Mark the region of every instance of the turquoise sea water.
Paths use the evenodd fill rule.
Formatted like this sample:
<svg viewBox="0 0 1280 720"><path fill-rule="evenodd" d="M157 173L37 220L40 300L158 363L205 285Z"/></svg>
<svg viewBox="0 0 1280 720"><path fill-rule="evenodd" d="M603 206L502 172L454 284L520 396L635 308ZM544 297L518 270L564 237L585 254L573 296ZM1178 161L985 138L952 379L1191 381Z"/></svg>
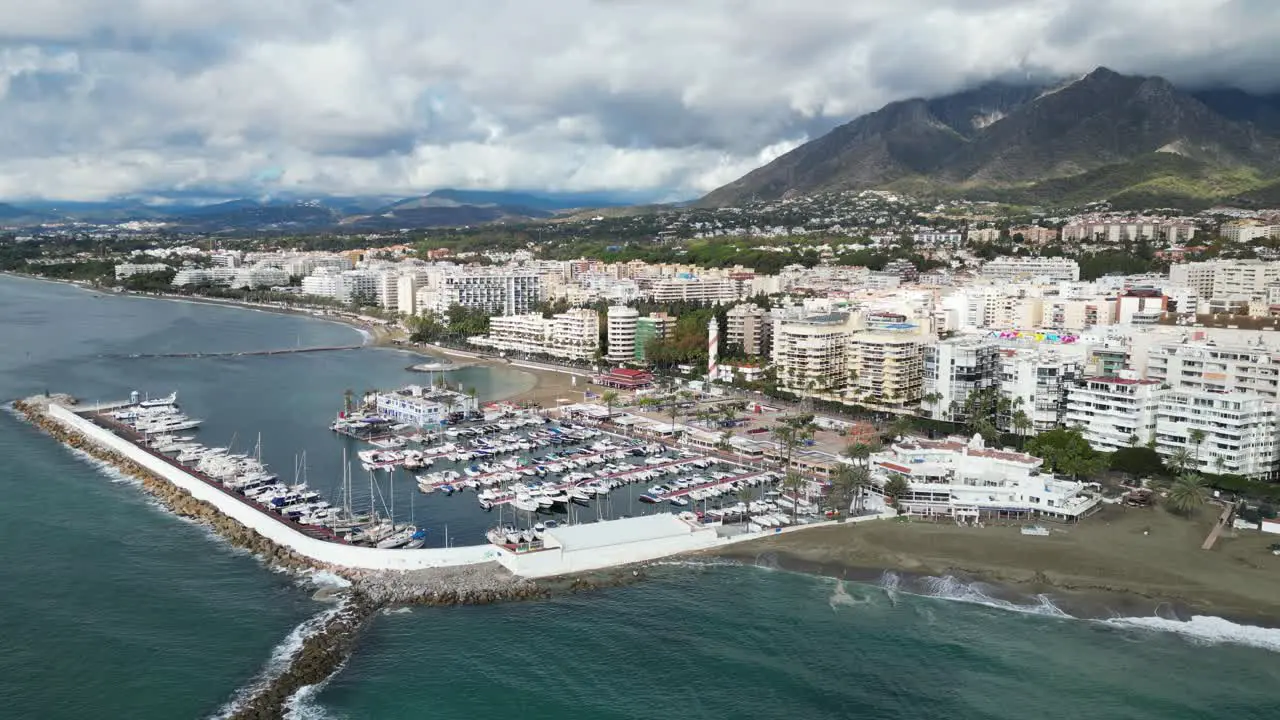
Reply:
<svg viewBox="0 0 1280 720"><path fill-rule="evenodd" d="M392 612L378 618L342 673L297 700L294 716L348 718L731 718L1245 718L1275 718L1280 670L1280 633L1201 618L1188 625L1151 618L1103 622L1056 617L1048 605L1032 611L990 607L973 586L938 582L924 598L872 584L845 583L758 568L675 564L651 567L648 579L631 586L534 603ZM213 716L265 667L300 623L326 608L310 600L310 589L155 507L137 490L5 413L0 416L0 718L195 718ZM185 303L104 296L65 286L0 276L0 398L10 399L50 389L91 399L178 389L186 411L206 419L202 439L251 447L262 433L263 455L285 475L305 448L310 481L321 489L340 473L342 443L324 429L345 388L387 387L422 379L404 370L412 358L382 349L270 357L131 359L130 354L264 349L300 345L348 344L359 339L351 329L314 320ZM459 380L489 398L519 390L531 381L523 373L472 368L458 372Z"/></svg>

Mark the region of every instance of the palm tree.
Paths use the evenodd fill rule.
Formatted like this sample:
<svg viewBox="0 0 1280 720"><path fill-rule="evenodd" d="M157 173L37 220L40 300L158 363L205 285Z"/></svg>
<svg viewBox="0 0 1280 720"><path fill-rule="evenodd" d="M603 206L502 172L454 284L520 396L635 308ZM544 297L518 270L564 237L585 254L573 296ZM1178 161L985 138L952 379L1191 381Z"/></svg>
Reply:
<svg viewBox="0 0 1280 720"><path fill-rule="evenodd" d="M611 420L613 409L619 397L619 393L615 390L606 390L601 397L602 401L605 405L608 411L607 419Z"/></svg>
<svg viewBox="0 0 1280 720"><path fill-rule="evenodd" d="M784 455L786 467L790 469L792 456L795 448L799 443L798 430L795 426L784 423L778 423L772 429L772 433L779 446L784 450Z"/></svg>
<svg viewBox="0 0 1280 720"><path fill-rule="evenodd" d="M354 396L354 391L350 388L348 388L343 391L344 405L344 409L348 414L353 410Z"/></svg>
<svg viewBox="0 0 1280 720"><path fill-rule="evenodd" d="M1198 427L1189 431L1189 440L1195 447L1194 459L1198 470L1200 467L1200 449L1202 444L1206 438L1206 433Z"/></svg>
<svg viewBox="0 0 1280 720"><path fill-rule="evenodd" d="M869 457L873 450L871 446L865 443L853 443L845 448L844 455L860 467L865 467L869 461Z"/></svg>
<svg viewBox="0 0 1280 720"><path fill-rule="evenodd" d="M716 445L716 449L728 453L732 448L731 440L734 433L728 429L722 432Z"/></svg>
<svg viewBox="0 0 1280 720"><path fill-rule="evenodd" d="M1179 477L1169 489L1165 500L1167 508L1173 512L1185 516L1189 516L1196 510L1204 504L1207 498L1207 489L1202 478L1198 475L1188 474Z"/></svg>
<svg viewBox="0 0 1280 720"><path fill-rule="evenodd" d="M909 434L914 428L912 420L909 416L899 415L892 421L887 429L888 440L893 441L905 436Z"/></svg>
<svg viewBox="0 0 1280 720"><path fill-rule="evenodd" d="M1191 454L1184 448L1178 448L1170 454L1166 464L1178 474L1181 474L1191 462Z"/></svg>
<svg viewBox="0 0 1280 720"><path fill-rule="evenodd" d="M1015 411L1012 420L1012 425L1015 432L1024 442L1026 435L1033 425L1030 419L1022 408Z"/></svg>
<svg viewBox="0 0 1280 720"><path fill-rule="evenodd" d="M896 508L900 507L900 500L909 490L909 483L904 475L897 473L893 473L884 485L884 493L892 498L892 505Z"/></svg>
<svg viewBox="0 0 1280 720"><path fill-rule="evenodd" d="M798 472L794 470L788 470L784 476L781 484L783 493L791 493L792 505L792 525L796 520L798 512L798 505L800 498L800 492L804 489L805 483L805 478Z"/></svg>
<svg viewBox="0 0 1280 720"><path fill-rule="evenodd" d="M473 386L467 388L466 393L472 401L471 405L472 404L477 410L479 407L477 400L478 393L477 389Z"/></svg>
<svg viewBox="0 0 1280 720"><path fill-rule="evenodd" d="M921 415L927 414L932 416L933 410L929 407L935 405L943 398L940 393L934 391L926 394L921 397L921 405L919 409Z"/></svg>

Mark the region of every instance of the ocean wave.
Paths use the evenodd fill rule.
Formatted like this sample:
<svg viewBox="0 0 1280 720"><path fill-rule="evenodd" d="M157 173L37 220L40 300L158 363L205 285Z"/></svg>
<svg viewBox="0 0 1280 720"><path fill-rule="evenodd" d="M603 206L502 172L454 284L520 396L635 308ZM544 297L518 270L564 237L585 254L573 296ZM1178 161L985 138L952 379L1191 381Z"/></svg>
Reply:
<svg viewBox="0 0 1280 720"><path fill-rule="evenodd" d="M884 592L891 605L896 606L898 602L898 595L901 582L901 578L898 574L891 571L885 571L880 580L879 585Z"/></svg>
<svg viewBox="0 0 1280 720"><path fill-rule="evenodd" d="M1097 621L1109 626L1120 628L1175 633L1193 642L1213 645L1218 644L1233 644L1280 652L1280 629L1238 624L1217 616L1194 616L1184 621L1153 616L1149 617L1123 617Z"/></svg>
<svg viewBox="0 0 1280 720"><path fill-rule="evenodd" d="M266 664L255 680L239 690L229 703L212 716L214 720L223 720L231 717L250 699L261 689L287 671L294 658L301 650L307 638L325 628L329 621L346 610L346 606L339 606L324 611L307 619L295 627L273 650Z"/></svg>
<svg viewBox="0 0 1280 720"><path fill-rule="evenodd" d="M835 588L828 599L828 603L833 611L837 611L839 607L846 606L859 606L871 604L871 598L856 597L850 594L847 589L846 584L843 580L835 579Z"/></svg>
<svg viewBox="0 0 1280 720"><path fill-rule="evenodd" d="M314 570L306 573L309 580L312 584L319 586L325 586L343 588L349 587L353 584L346 579L330 571L324 570Z"/></svg>
<svg viewBox="0 0 1280 720"><path fill-rule="evenodd" d="M997 598L988 594L982 584L977 582L965 582L953 576L926 577L922 581L925 591L923 596L979 605L1016 612L1050 617L1069 618L1073 617L1056 606L1048 595L1040 594L1033 597L1034 602L1029 604L1017 603Z"/></svg>
<svg viewBox="0 0 1280 720"><path fill-rule="evenodd" d="M740 562L727 559L707 559L705 560L662 560L645 563L644 567L683 567L703 569L718 567L737 567L743 565Z"/></svg>

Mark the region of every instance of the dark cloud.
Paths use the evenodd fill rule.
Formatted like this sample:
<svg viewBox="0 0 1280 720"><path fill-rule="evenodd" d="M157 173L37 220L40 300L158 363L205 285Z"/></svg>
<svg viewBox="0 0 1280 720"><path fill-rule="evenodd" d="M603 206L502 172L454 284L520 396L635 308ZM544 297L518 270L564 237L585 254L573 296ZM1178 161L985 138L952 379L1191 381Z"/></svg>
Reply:
<svg viewBox="0 0 1280 720"><path fill-rule="evenodd" d="M1046 82L1104 65L1121 72L1162 75L1184 86L1235 86L1258 92L1280 90L1274 38L1280 26L1280 3L1273 0L900 0L887 3L834 3L829 0L648 0L644 2L491 0L482 4L430 4L407 0L166 0L44 0L0 6L0 198L34 194L86 197L147 190L239 186L339 193L411 193L446 185L658 192L688 196L729 180L801 141L893 100L950 92L991 80Z"/></svg>

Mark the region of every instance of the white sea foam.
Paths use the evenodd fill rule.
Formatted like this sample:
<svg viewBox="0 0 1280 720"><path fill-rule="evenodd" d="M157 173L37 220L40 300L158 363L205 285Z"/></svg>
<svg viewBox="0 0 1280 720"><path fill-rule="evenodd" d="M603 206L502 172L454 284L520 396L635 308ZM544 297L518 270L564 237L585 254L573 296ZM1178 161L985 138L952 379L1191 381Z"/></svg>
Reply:
<svg viewBox="0 0 1280 720"><path fill-rule="evenodd" d="M309 580L314 584L320 586L326 586L344 588L349 587L353 584L346 579L330 571L324 570L313 570L308 573Z"/></svg>
<svg viewBox="0 0 1280 720"><path fill-rule="evenodd" d="M925 596L980 605L1017 612L1051 617L1070 618L1071 616L1057 607L1047 595L1036 595L1034 604L1020 604L993 597L986 593L982 585L976 582L964 582L952 576L924 578L924 584L928 591Z"/></svg>
<svg viewBox="0 0 1280 720"><path fill-rule="evenodd" d="M1115 627L1176 633L1193 642L1207 644L1233 644L1280 652L1280 629L1242 625L1214 616L1194 616L1187 621L1153 617L1124 617L1098 621L1104 624Z"/></svg>
<svg viewBox="0 0 1280 720"><path fill-rule="evenodd" d="M886 571L883 574L879 583L891 605L897 606L898 596L901 579L897 574L891 571Z"/></svg>
<svg viewBox="0 0 1280 720"><path fill-rule="evenodd" d="M840 606L856 606L867 605L872 601L868 598L856 597L850 594L847 589L846 584L843 580L835 579L835 589L829 597L827 602L833 611L837 611Z"/></svg>
<svg viewBox="0 0 1280 720"><path fill-rule="evenodd" d="M340 673L345 669L347 662L344 660L331 675L318 683L302 687L285 701L283 717L287 720L332 720L336 717L318 703L318 697L320 693L333 677Z"/></svg>
<svg viewBox="0 0 1280 720"><path fill-rule="evenodd" d="M255 680L237 692L234 698L214 715L215 720L222 720L230 717L261 688L285 672L296 655L302 648L307 638L326 627L329 621L345 610L345 605L329 609L309 618L294 628L273 650L263 670Z"/></svg>

